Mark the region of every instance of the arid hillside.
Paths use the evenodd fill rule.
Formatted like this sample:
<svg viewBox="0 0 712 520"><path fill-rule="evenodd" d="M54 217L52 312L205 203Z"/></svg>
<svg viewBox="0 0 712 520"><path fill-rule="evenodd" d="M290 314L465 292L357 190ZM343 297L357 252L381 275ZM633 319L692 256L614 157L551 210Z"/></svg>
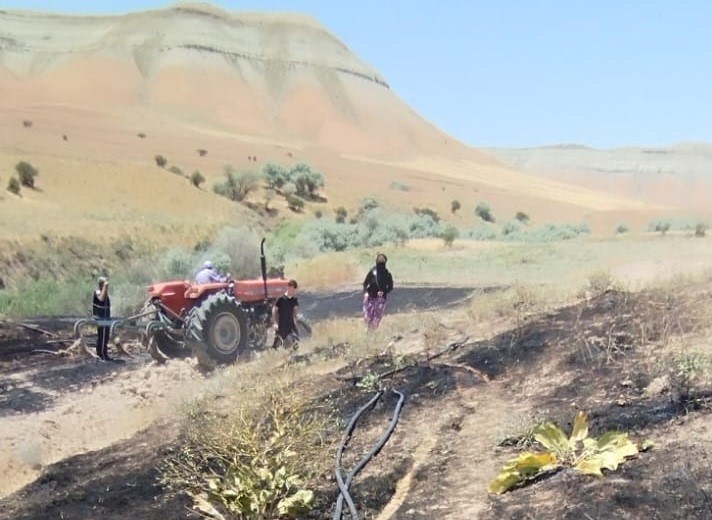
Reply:
<svg viewBox="0 0 712 520"><path fill-rule="evenodd" d="M545 147L512 149L500 148L488 149L494 156L518 170L535 174L548 179L562 180L589 188L606 190L619 196L632 197L645 202L656 204L666 204L686 208L693 212L707 212L712 191L712 143L681 143L665 147L631 147L611 149L596 149L578 145L565 145Z"/></svg>
<svg viewBox="0 0 712 520"><path fill-rule="evenodd" d="M218 198L210 189L226 164L259 170L269 161L286 165L305 161L325 175L324 203L307 205L302 215L331 214L338 205L353 211L362 197L374 196L401 211L428 206L461 226L474 225L473 206L486 200L505 220L520 210L527 212L535 223L588 221L594 229L633 213L644 220L664 209L634 200L523 173L501 163L490 154L467 147L430 124L400 100L380 74L353 54L346 45L310 17L291 14L235 13L200 3L118 16L79 16L13 11L0 11L0 184L4 189L18 160L30 161L40 172L36 190L25 190L20 198L2 190L0 236L12 238L50 234L80 234L90 237L159 229L161 234L195 234L194 227L240 221L265 221L265 216ZM187 175L198 169L207 179L202 190L156 166L154 157L160 154ZM300 218L275 201L278 217ZM460 201L463 209L457 216L449 214L452 200ZM261 194L254 194L254 203L262 202Z"/></svg>

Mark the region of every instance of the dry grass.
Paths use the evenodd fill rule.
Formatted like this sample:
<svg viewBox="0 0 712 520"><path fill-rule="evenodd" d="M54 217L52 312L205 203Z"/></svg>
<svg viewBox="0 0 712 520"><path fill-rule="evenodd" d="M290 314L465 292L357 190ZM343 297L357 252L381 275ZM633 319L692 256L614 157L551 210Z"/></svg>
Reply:
<svg viewBox="0 0 712 520"><path fill-rule="evenodd" d="M302 260L291 266L289 272L291 277L297 279L300 285L312 291L325 291L332 290L336 287L341 287L357 283L361 273L353 256L343 253L332 253L318 256L310 259Z"/></svg>

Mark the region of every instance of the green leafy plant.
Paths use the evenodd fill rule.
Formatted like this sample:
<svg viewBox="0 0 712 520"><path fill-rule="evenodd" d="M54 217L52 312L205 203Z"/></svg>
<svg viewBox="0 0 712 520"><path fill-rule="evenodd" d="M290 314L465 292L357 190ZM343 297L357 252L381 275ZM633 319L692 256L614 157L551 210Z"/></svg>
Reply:
<svg viewBox="0 0 712 520"><path fill-rule="evenodd" d="M370 391L377 391L380 387L380 379L377 373L369 372L362 377L356 384L357 387Z"/></svg>
<svg viewBox="0 0 712 520"><path fill-rule="evenodd" d="M325 468L317 468L313 462L316 451L325 448L317 441L327 418L315 415L307 403L298 396L276 392L253 407L228 414L202 409L195 410L189 418L190 426L180 443L161 467L161 481L170 491L185 493L193 502L193 509L205 518L259 520L269 518L300 518L313 505L314 495L308 487L309 479Z"/></svg>
<svg viewBox="0 0 712 520"><path fill-rule="evenodd" d="M571 435L567 437L559 427L549 421L537 426L534 431L534 438L546 450L538 453L527 451L508 461L497 476L488 486L488 492L498 494L524 484L534 478L567 467L587 475L603 476L602 469L614 470L629 457L637 455L639 451L638 446L628 439L628 434L612 431L604 433L598 439L589 436L586 412L579 411L575 417Z"/></svg>

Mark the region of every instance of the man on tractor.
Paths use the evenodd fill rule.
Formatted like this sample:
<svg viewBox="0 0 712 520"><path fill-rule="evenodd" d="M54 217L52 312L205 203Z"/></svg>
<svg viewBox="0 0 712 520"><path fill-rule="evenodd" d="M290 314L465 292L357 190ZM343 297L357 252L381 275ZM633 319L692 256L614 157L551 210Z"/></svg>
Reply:
<svg viewBox="0 0 712 520"><path fill-rule="evenodd" d="M206 260L203 264L202 268L198 270L195 276L195 284L205 284L219 282L224 282L227 278L220 275L210 260Z"/></svg>

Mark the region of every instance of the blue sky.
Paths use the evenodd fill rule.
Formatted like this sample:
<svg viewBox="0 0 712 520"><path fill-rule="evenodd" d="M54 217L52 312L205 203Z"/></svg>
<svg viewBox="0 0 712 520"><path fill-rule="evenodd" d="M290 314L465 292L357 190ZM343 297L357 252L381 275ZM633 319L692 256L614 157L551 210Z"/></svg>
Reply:
<svg viewBox="0 0 712 520"><path fill-rule="evenodd" d="M398 96L439 128L469 145L518 147L565 143L578 143L596 147L639 145L667 145L684 141L712 141L712 2L705 0L529 0L360 0L355 2L292 0L223 0L210 3L231 10L299 11L314 16L362 59L378 70ZM25 0L0 2L0 7L73 12L124 12L166 6L171 2L132 0L99 2Z"/></svg>

